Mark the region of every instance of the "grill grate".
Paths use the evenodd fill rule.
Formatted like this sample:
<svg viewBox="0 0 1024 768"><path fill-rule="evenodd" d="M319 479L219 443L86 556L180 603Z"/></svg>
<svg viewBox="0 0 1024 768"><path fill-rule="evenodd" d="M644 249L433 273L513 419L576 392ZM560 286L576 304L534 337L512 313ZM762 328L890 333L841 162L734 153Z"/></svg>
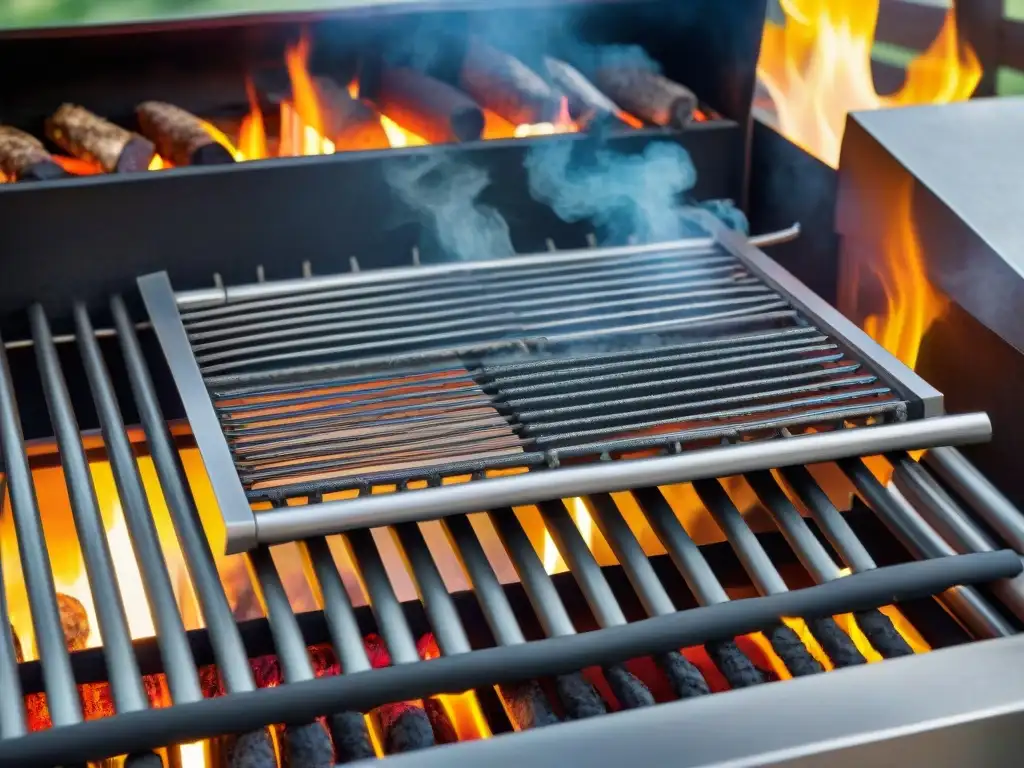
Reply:
<svg viewBox="0 0 1024 768"><path fill-rule="evenodd" d="M494 261L350 273L175 295L166 274L140 278L140 289L204 457L226 474L216 481L225 530L213 533L232 552L301 535L274 515L253 516L249 503L292 501L393 484L405 489L532 470L559 471L562 464L674 454L680 457L677 479L688 479L685 454L695 449L860 426L889 424L942 413L940 396L751 246L716 228L716 237L661 245L575 251ZM356 505L331 497L319 511L315 534L401 519L400 502L382 497L373 501L380 519L369 521ZM452 504L451 494L426 491Z"/></svg>
<svg viewBox="0 0 1024 768"><path fill-rule="evenodd" d="M74 309L77 344L141 573L147 606L132 603L111 573L113 553L67 389L67 378L42 308L30 310L34 350L61 460L82 558L104 641L102 649L69 653L61 624L49 552L6 354L0 353L0 441L38 658L19 665L9 627L0 634L0 669L5 681L0 717L0 763L26 765L72 764L286 722L294 735L325 713L333 729L357 727L364 721L341 710L358 711L447 691L498 686L501 697L538 695L506 683L554 674L565 710L583 706L581 668L599 664L620 703L645 704L644 687L621 662L653 653L678 696L701 695L700 675L677 649L700 643L733 687L762 682L768 677L729 638L763 629L793 675L810 670L807 652L793 647L781 617L804 615L836 667L851 654L852 640L839 628L822 627L823 617L852 610L880 653L892 657L906 652L876 605L936 593L978 638L1006 635L1016 631L973 587L947 588L1015 576L1022 566L1016 553L991 551L954 557L949 547L919 547L921 562L878 568L807 470L791 469L782 474L794 500L807 507L856 575L840 578L838 566L812 536L771 473L747 478L820 585L786 592L775 566L716 480L694 485L726 532L743 568L765 597L727 601L721 583L659 489L636 490L632 497L702 607L684 610L648 558L623 515L621 502L597 492L582 499L651 620L629 623L626 609L561 501L539 503L540 513L600 629L582 633L555 579L549 576L516 511L496 505L486 512L546 638L528 640L474 521L458 513L442 520L450 552L463 567L497 646L474 643L440 572L437 550L416 522L389 528L422 604L442 658L426 661L389 575L379 535L357 529L331 539L313 535L297 545L307 567L304 578L326 625L326 637L311 638L290 601L279 559L263 544L238 557L245 561L269 628L278 678L257 675L200 521L202 510L161 411L134 327L120 299L114 298L112 312L135 406L205 627L204 633L219 675L197 668L197 639L189 634L172 585L170 557L154 526L154 499L147 493L104 356L85 308ZM904 538L928 543L939 535L924 517L941 513L971 530L971 516L955 505L936 510L925 500L906 507L854 458L842 464L861 496ZM394 667L375 670L333 549L345 543ZM114 716L85 721L79 684L87 681L85 659L102 654ZM159 656L144 664L133 651L125 616L149 607ZM40 673L51 727L28 735L23 683ZM312 664L332 651L344 674ZM162 709L153 698L153 690L166 690ZM330 650L308 648L327 639ZM2 600L15 586L5 579Z"/></svg>

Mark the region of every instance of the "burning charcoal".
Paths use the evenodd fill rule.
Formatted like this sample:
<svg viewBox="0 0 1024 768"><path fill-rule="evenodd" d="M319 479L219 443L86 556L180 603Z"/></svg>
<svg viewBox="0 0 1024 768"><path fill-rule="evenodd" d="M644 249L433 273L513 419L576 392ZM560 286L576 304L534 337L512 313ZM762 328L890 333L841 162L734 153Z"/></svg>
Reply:
<svg viewBox="0 0 1024 768"><path fill-rule="evenodd" d="M689 123L697 106L697 98L689 89L654 72L639 68L609 67L598 70L595 77L596 85L615 102L628 112L652 124L664 127L683 128Z"/></svg>
<svg viewBox="0 0 1024 768"><path fill-rule="evenodd" d="M382 732L384 749L387 754L397 754L431 747L436 743L434 731L427 715L422 706L406 702L381 706L377 711Z"/></svg>
<svg viewBox="0 0 1024 768"><path fill-rule="evenodd" d="M621 665L611 665L603 668L603 673L613 694L623 709L632 709L655 704L654 698L647 686Z"/></svg>
<svg viewBox="0 0 1024 768"><path fill-rule="evenodd" d="M125 759L124 764L124 768L163 768L163 762L160 756L154 752L150 751L128 755Z"/></svg>
<svg viewBox="0 0 1024 768"><path fill-rule="evenodd" d="M862 611L854 614L855 620L871 644L883 658L889 659L902 656L913 655L914 651L901 634L896 630L888 616L879 610Z"/></svg>
<svg viewBox="0 0 1024 768"><path fill-rule="evenodd" d="M545 692L537 681L529 681L520 683L500 684L496 687L510 719L518 731L541 727L559 722L559 718L553 710Z"/></svg>
<svg viewBox="0 0 1024 768"><path fill-rule="evenodd" d="M545 56L545 64L549 77L568 99L569 114L575 122L586 127L598 122L617 119L621 109L576 69L563 61Z"/></svg>
<svg viewBox="0 0 1024 768"><path fill-rule="evenodd" d="M16 181L39 181L64 177L68 175L53 159L38 139L13 127L0 125L0 176Z"/></svg>
<svg viewBox="0 0 1024 768"><path fill-rule="evenodd" d="M336 762L341 764L374 757L374 751L364 716L359 712L344 712L331 715L327 718L328 726L336 754Z"/></svg>
<svg viewBox="0 0 1024 768"><path fill-rule="evenodd" d="M377 114L373 109L361 100L350 96L347 90L328 78L317 78L315 84L320 102L324 136L333 142L338 149L351 150L389 149L390 143Z"/></svg>
<svg viewBox="0 0 1024 768"><path fill-rule="evenodd" d="M849 636L840 628L832 617L809 619L807 623L810 630L836 668L858 665L867 663L865 658Z"/></svg>
<svg viewBox="0 0 1024 768"><path fill-rule="evenodd" d="M440 700L432 697L423 699L423 707L433 730L436 744L443 744L454 743L458 741L458 734L446 710Z"/></svg>
<svg viewBox="0 0 1024 768"><path fill-rule="evenodd" d="M440 81L411 69L384 67L380 77L380 89L376 100L381 112L402 127L432 143L441 143L457 141L472 141L480 138L484 125L484 116L478 105L459 91Z"/></svg>
<svg viewBox="0 0 1024 768"><path fill-rule="evenodd" d="M78 158L95 162L107 173L141 171L147 170L155 155L155 147L150 141L103 119L80 106L64 103L46 122L46 135L65 151Z"/></svg>
<svg viewBox="0 0 1024 768"><path fill-rule="evenodd" d="M229 751L228 764L230 768L276 768L277 762L273 745L266 728L237 736Z"/></svg>
<svg viewBox="0 0 1024 768"><path fill-rule="evenodd" d="M57 593L57 600L61 623L67 648L71 652L83 650L86 646L91 629L86 611L82 603L75 598L62 593Z"/></svg>
<svg viewBox="0 0 1024 768"><path fill-rule="evenodd" d="M655 660L668 679L676 696L682 699L708 694L711 692L707 682L698 668L694 665L682 654L677 651L673 651L656 657Z"/></svg>
<svg viewBox="0 0 1024 768"><path fill-rule="evenodd" d="M555 680L557 693L563 705L567 719L575 720L607 713L607 706L597 691L581 673L575 673L558 676Z"/></svg>
<svg viewBox="0 0 1024 768"><path fill-rule="evenodd" d="M24 661L23 650L20 640L15 630L13 623L11 623L10 628L11 636L16 659L19 664Z"/></svg>
<svg viewBox="0 0 1024 768"><path fill-rule="evenodd" d="M759 684L765 682L765 676L737 646L733 640L715 641L705 644L705 648L712 661L732 688L741 688Z"/></svg>
<svg viewBox="0 0 1024 768"><path fill-rule="evenodd" d="M235 162L232 154L212 137L198 117L174 105L156 101L148 101L137 105L136 112L142 134L153 142L157 151L163 158L171 161L175 166L225 164Z"/></svg>
<svg viewBox="0 0 1024 768"><path fill-rule="evenodd" d="M460 75L459 86L480 105L515 125L548 122L554 120L560 109L560 98L540 76L514 57L494 48L475 37L469 40Z"/></svg>
<svg viewBox="0 0 1024 768"><path fill-rule="evenodd" d="M795 631L783 624L779 624L763 632L768 639L773 649L782 660L791 675L795 677L819 673L824 671L823 667L811 654Z"/></svg>
<svg viewBox="0 0 1024 768"><path fill-rule="evenodd" d="M282 729L282 741L283 753L282 768L331 768L334 764L332 744L327 732L319 721L301 725L288 725Z"/></svg>

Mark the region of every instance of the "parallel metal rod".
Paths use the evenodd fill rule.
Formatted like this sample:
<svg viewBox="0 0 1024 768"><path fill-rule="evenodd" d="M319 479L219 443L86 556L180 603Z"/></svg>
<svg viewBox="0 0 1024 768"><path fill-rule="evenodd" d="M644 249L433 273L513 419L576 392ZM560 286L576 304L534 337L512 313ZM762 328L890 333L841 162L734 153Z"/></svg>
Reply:
<svg viewBox="0 0 1024 768"><path fill-rule="evenodd" d="M294 683L313 679L314 675L305 641L269 548L259 546L244 554L252 576L252 580L264 609L274 644L276 654L281 667L282 675L286 683Z"/></svg>
<svg viewBox="0 0 1024 768"><path fill-rule="evenodd" d="M354 609L334 561L326 540L321 537L315 537L298 543L302 552L315 576L314 591L325 618L333 647L345 674L363 671L371 668Z"/></svg>
<svg viewBox="0 0 1024 768"><path fill-rule="evenodd" d="M155 626L165 674L175 702L198 700L202 693L194 661L146 494L109 374L94 336L85 305L75 304L74 314L80 352L114 476L126 525L130 534L150 613ZM44 340L46 320L41 307L33 308L33 322L38 328L37 341L41 353L47 346ZM68 423L66 439L81 451L77 425ZM138 694L143 697L137 706L143 709L147 704L140 680ZM104 630L104 643L109 642ZM66 450L61 446L62 457ZM70 399L66 404L70 411Z"/></svg>
<svg viewBox="0 0 1024 768"><path fill-rule="evenodd" d="M345 536L362 580L378 629L386 644L393 664L397 665L420 661L414 637L389 579L378 549L369 530L352 530Z"/></svg>
<svg viewBox="0 0 1024 768"><path fill-rule="evenodd" d="M933 448L925 454L924 461L943 480L990 526L1011 546L1020 553L1024 553L1024 517L1014 504L1008 499L954 447Z"/></svg>
<svg viewBox="0 0 1024 768"><path fill-rule="evenodd" d="M103 640L103 650L108 669L112 695L117 711L145 710L148 704L133 646L127 618L88 462L81 440L81 434L48 322L41 306L35 305L30 309L29 316L42 386L59 451L70 500L75 528L85 564L90 590ZM79 327L77 332L96 345L91 329Z"/></svg>
<svg viewBox="0 0 1024 768"><path fill-rule="evenodd" d="M855 572L867 571L875 568L876 564L845 518L836 508L805 467L801 466L793 466L780 469L780 474L788 485L807 508L812 518L821 529L832 546L846 564Z"/></svg>
<svg viewBox="0 0 1024 768"><path fill-rule="evenodd" d="M265 542L286 541L353 528L439 518L449 515L535 502L539 498L562 498L730 475L781 466L828 461L846 456L915 449L936 445L988 439L992 426L986 414L965 414L766 441L755 441L738 445L691 450L678 455L635 460L600 462L564 467L555 472L534 472L425 489L393 498L388 495L367 496L349 500L328 501L304 508L302 515L272 510L260 513L260 536Z"/></svg>
<svg viewBox="0 0 1024 768"><path fill-rule="evenodd" d="M416 522L395 526L392 530L409 564L419 596L428 617L441 652L446 656L470 652L471 646L461 619L420 529Z"/></svg>
<svg viewBox="0 0 1024 768"><path fill-rule="evenodd" d="M8 358L4 349L0 346L0 440L13 513L13 521L35 638L40 660L47 703L54 727L69 725L82 721L82 710L66 644L58 607L50 557L43 531L39 508L25 446Z"/></svg>
<svg viewBox="0 0 1024 768"><path fill-rule="evenodd" d="M0 589L0 627L0 687L5 693L0 699L0 739L11 739L24 735L27 731L23 691L18 671L18 661L11 624L8 619L9 611L5 589ZM0 512L3 512L6 504L7 488L6 477L0 477ZM2 565L0 563L0 584L4 584Z"/></svg>
<svg viewBox="0 0 1024 768"><path fill-rule="evenodd" d="M498 579L467 516L447 517L441 522L464 569L469 577L475 595L490 629L499 645L506 646L525 642L525 638L504 589Z"/></svg>
<svg viewBox="0 0 1024 768"><path fill-rule="evenodd" d="M956 555L955 550L932 529L912 506L896 491L883 487L860 458L839 460L839 464L861 497L915 557L931 559ZM1009 636L1016 631L973 587L959 587L944 592L942 600L957 619L977 635L991 637Z"/></svg>
<svg viewBox="0 0 1024 768"><path fill-rule="evenodd" d="M180 456L176 450L158 401L154 384L145 362L139 342L124 304L119 296L115 296L110 304L133 395L157 474L197 598L221 677L228 692L233 693L253 690L255 686L246 650L215 566L209 543L203 531L193 497L186 487Z"/></svg>
<svg viewBox="0 0 1024 768"><path fill-rule="evenodd" d="M912 503L927 523L959 553L984 552L996 551L997 547L985 533L973 523L964 511L927 472L924 468L904 453L891 457L894 464L893 482L905 498ZM997 582L990 585L991 592L1019 619L1024 621L1024 579L1019 577L1012 580Z"/></svg>

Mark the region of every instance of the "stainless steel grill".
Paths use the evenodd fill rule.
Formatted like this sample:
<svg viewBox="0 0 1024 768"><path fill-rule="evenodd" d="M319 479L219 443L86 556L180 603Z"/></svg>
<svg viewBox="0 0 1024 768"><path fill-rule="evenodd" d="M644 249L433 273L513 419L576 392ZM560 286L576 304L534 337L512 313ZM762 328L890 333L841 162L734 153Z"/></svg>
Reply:
<svg viewBox="0 0 1024 768"><path fill-rule="evenodd" d="M156 655L133 650L125 616L145 608L130 602L112 573L112 553L55 340L41 307L31 309L32 342L74 516L78 542L103 639L102 649L68 652L30 461L21 436L17 399L5 352L0 359L0 438L36 650L35 658L19 665L10 626L0 632L0 670L5 694L0 709L0 764L70 764L232 733L258 734L263 727L284 722L293 734L326 714L336 750L352 742L352 728L366 728L359 713L397 701L494 686L510 712L522 712L523 698L549 695L527 681L554 675L557 710L571 717L591 684L578 670L597 665L620 707L649 705L650 693L623 662L652 655L676 697L702 696L709 688L681 648L700 645L732 688L764 683L772 672L757 666L731 638L762 630L790 675L819 673L824 666L783 617L804 616L830 667L863 663L863 654L831 616L852 611L877 652L886 657L906 655L908 648L877 606L934 594L977 638L1007 636L1016 631L993 601L968 585L997 581L994 600L1024 620L1018 582L998 582L1021 573L1020 557L976 532L973 514L996 519L1019 540L1024 521L1015 510L994 507L979 479L958 463L960 486L972 491L970 513L953 501L901 496L883 486L844 448L841 467L870 506L920 560L879 568L810 473L801 468L746 476L817 585L790 590L780 576L780 563L750 530L721 481L703 480L693 486L724 531L747 577L763 597L729 600L722 584L658 487L639 487L630 495L700 607L672 588L668 570L646 556L618 501L599 491L582 499L643 608L638 615L592 553L563 501L542 494L532 499L569 570L568 577L549 576L517 513L501 503L480 507L482 518L453 513L442 520L448 543L427 542L423 525L408 521L388 527L419 596L425 619L417 625L398 598L378 535L362 528L333 537L309 536L297 546L306 565L304 587L315 597L318 613L296 613L284 582L297 574L283 571L268 546L258 545L243 556L270 635L261 652L244 638L199 519L211 511L200 508L161 410L134 326L119 297L111 305L120 352L131 384L132 404L118 402L111 381L109 352L104 355L85 307L74 309L77 345L124 511L156 635ZM140 482L138 459L120 413L131 404L137 410L205 629L190 634L170 578L172 559L154 529L153 499ZM951 424L947 431L905 432L913 423L845 432L879 435L874 450L920 447L945 435L982 435L988 421L976 416L924 419L916 424ZM450 594L440 571L446 558L460 563L491 635L482 635L465 621L464 596ZM500 583L481 530L494 530L529 606L516 606ZM365 591L372 619L356 608L334 550L342 544ZM80 685L104 682L112 715L93 720ZM854 575L841 577L838 565L793 506L805 507ZM379 630L392 666L380 669L363 636ZM578 586L591 621L571 610L565 589L569 576ZM432 633L442 657L422 662L424 630ZM933 476L903 456L893 456L901 474ZM787 466L788 448L803 437L769 443ZM44 692L48 721L24 702ZM275 658L271 677L251 659L270 652ZM944 525L966 533L950 545L935 529ZM587 700L603 711L612 703L592 691ZM16 588L6 578L1 597ZM167 697L158 708L154 690ZM537 624L541 640L526 629Z"/></svg>
<svg viewBox="0 0 1024 768"><path fill-rule="evenodd" d="M631 473L642 464L630 460L623 485L592 485L607 474L601 460L666 456L674 480L693 479L695 450L715 447L722 462L730 459L725 444L899 422L942 414L942 398L750 245L713 223L714 237L662 245L583 250L488 261L362 272L174 294L166 275L141 277L139 287L205 459L213 464L224 525L210 534L229 551L368 525L475 511L490 491L486 506L543 497L549 491L528 485L558 480L549 498L632 487L643 481ZM330 494L391 486L407 489L427 486L414 503L431 507L412 514L407 498L337 499ZM320 502L302 513L251 512L250 503ZM444 483L472 480L468 495ZM520 473L494 486L494 474ZM843 449L864 453L866 445Z"/></svg>

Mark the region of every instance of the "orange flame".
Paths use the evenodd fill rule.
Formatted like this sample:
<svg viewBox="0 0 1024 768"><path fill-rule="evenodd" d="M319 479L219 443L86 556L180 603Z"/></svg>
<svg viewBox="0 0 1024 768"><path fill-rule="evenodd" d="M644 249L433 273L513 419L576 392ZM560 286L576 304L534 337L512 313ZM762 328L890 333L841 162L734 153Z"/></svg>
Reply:
<svg viewBox="0 0 1024 768"><path fill-rule="evenodd" d="M929 48L908 66L905 84L895 95L881 96L875 91L871 69L871 54L878 18L880 0L780 0L785 16L785 24L769 22L764 29L758 72L759 81L771 97L780 130L786 137L831 166L837 168L846 117L849 112L915 104L953 102L969 98L981 78L982 68L973 50L960 42L953 11L948 13L942 29Z"/></svg>

